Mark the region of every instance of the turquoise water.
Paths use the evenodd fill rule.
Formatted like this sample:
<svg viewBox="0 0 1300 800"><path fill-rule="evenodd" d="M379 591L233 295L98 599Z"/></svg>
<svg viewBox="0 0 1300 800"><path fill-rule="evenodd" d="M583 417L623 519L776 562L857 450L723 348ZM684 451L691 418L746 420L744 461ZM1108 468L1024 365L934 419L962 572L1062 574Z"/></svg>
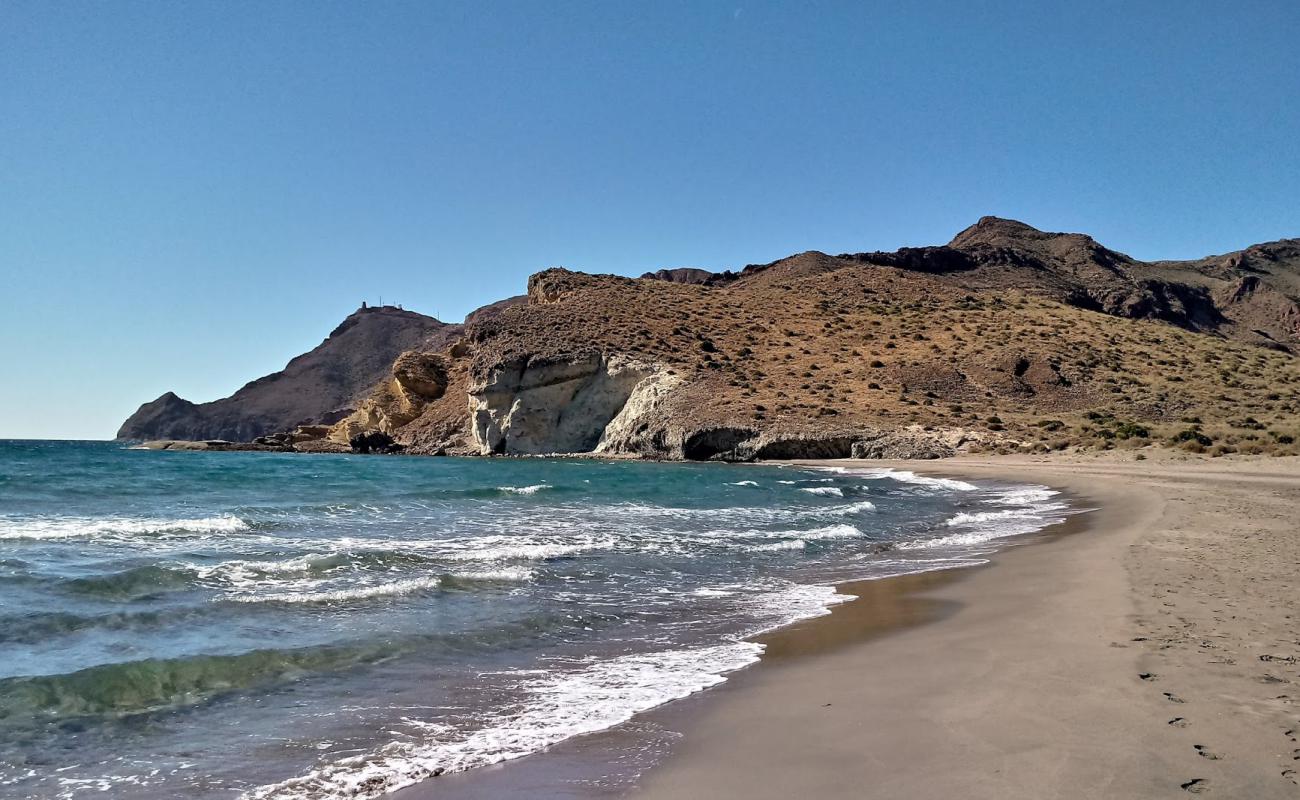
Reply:
<svg viewBox="0 0 1300 800"><path fill-rule="evenodd" d="M843 599L834 582L976 563L1003 539L1059 520L1066 508L1041 487L981 486L884 470L853 472L780 467L526 459L492 460L130 450L114 443L0 442L0 797L373 797L443 771L460 771L532 753L561 740L615 726L634 714L715 684L758 658L761 648L745 637L820 613Z"/></svg>

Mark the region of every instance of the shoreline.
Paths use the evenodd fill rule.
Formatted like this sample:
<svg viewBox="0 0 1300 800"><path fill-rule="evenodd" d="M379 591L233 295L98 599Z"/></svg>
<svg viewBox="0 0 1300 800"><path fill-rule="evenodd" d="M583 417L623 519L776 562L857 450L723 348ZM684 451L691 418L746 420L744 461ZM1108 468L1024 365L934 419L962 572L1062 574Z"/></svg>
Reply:
<svg viewBox="0 0 1300 800"><path fill-rule="evenodd" d="M665 754L671 760L679 747L672 741L681 729L689 730L719 697L746 692L753 675L775 667L798 663L939 621L958 613L964 603L934 596L935 592L970 578L973 574L996 569L1005 553L1027 545L1050 546L1057 540L1087 533L1092 526L1092 503L1072 491L1049 487L1061 493L1057 499L1068 505L1064 518L1038 530L988 541L989 552L979 555L980 562L872 578L849 580L834 584L836 591L854 599L828 606L825 614L798 620L747 639L764 645L764 652L757 662L728 674L724 683L636 714L633 719L610 728L568 739L526 757L428 779L391 795L399 800L446 798L453 800L504 800L508 798L558 797L579 799L623 797L630 790L638 797L633 781L620 787L606 785L605 760L626 760L630 751L660 748L650 763L639 764L637 782L655 774ZM912 468L911 463L871 461L851 464L855 469ZM843 466L851 462L812 460L779 463L801 468ZM980 476L984 482L1013 485L1043 485L1037 480ZM916 469L938 477L970 477ZM671 740L666 744L654 741L657 735Z"/></svg>
<svg viewBox="0 0 1300 800"><path fill-rule="evenodd" d="M916 597L954 609L940 618L820 653L801 651L795 659L769 658L696 703L694 713L680 715L682 741L625 796L639 800L693 796L728 798L844 797L975 798L1178 797L1207 792L1234 797L1297 797L1299 699L1295 697L1300 640L1292 614L1300 536L1289 530L1286 513L1300 497L1300 464L1295 459L1163 464L1104 458L1035 460L1023 458L834 462L842 466L907 469L925 475L1047 484L1098 507L1085 534L1057 538L1040 547L1004 546L988 568L959 570L963 578L924 590ZM1226 562L1216 581L1203 576L1208 556ZM1225 592L1219 585L1225 573L1237 574L1241 586ZM824 617L797 624L815 627Z"/></svg>

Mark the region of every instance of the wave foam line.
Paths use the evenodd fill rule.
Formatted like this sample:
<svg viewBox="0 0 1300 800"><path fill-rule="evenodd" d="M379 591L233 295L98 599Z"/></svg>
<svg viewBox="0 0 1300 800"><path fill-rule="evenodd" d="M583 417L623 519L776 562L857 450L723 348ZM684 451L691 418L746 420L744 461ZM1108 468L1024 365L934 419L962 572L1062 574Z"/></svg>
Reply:
<svg viewBox="0 0 1300 800"><path fill-rule="evenodd" d="M805 487L798 490L799 491L820 496L826 496L843 497L843 491L838 487Z"/></svg>
<svg viewBox="0 0 1300 800"><path fill-rule="evenodd" d="M185 519L140 518L33 517L0 519L0 539L29 539L38 540L83 538L107 535L152 535L172 533L205 534L241 532L249 529L248 523L232 514L209 517Z"/></svg>
<svg viewBox="0 0 1300 800"><path fill-rule="evenodd" d="M531 495L552 487L546 484L531 485L519 487L505 486L497 487L499 491L515 494L526 495Z"/></svg>
<svg viewBox="0 0 1300 800"><path fill-rule="evenodd" d="M471 732L436 735L421 741L392 741L370 754L344 758L317 768L305 775L252 790L243 796L249 800L319 800L338 798L374 798L439 774L461 771L523 757L572 737L607 729L631 719L635 714L724 682L726 674L758 661L763 646L748 641L717 646L625 656L586 665L577 671L540 678L524 677L524 685L532 698L518 713L501 715L485 727Z"/></svg>
<svg viewBox="0 0 1300 800"><path fill-rule="evenodd" d="M753 546L747 548L752 552L786 551L787 550L801 550L806 548L807 542L803 539L794 539Z"/></svg>
<svg viewBox="0 0 1300 800"><path fill-rule="evenodd" d="M442 583L442 577L429 577L404 580L390 583L339 589L298 592L278 592L258 594L238 595L228 598L236 602L247 603L277 602L286 603L318 603L343 602L393 596L399 596L438 588Z"/></svg>
<svg viewBox="0 0 1300 800"><path fill-rule="evenodd" d="M968 482L952 479L923 476L909 470L897 470L889 468L870 470L852 470L850 474L869 479L887 479L902 483L950 491L977 491L979 487ZM818 467L814 469L835 472L839 474L850 472L844 467Z"/></svg>

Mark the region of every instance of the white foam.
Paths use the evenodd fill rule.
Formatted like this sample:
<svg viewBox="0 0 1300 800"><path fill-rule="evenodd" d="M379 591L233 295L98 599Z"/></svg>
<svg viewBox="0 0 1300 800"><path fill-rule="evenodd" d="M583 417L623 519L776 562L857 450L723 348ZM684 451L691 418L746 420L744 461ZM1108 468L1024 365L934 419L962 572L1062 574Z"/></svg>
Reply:
<svg viewBox="0 0 1300 800"><path fill-rule="evenodd" d="M830 496L843 497L843 491L838 487L806 487L798 490L800 491L820 496Z"/></svg>
<svg viewBox="0 0 1300 800"><path fill-rule="evenodd" d="M734 595L736 592L727 589L703 587L699 588L691 592L691 595L705 597L726 597Z"/></svg>
<svg viewBox="0 0 1300 800"><path fill-rule="evenodd" d="M1060 493L1043 486L1021 486L995 492L992 496L983 500L983 504L1004 506L995 510L960 512L945 521L946 527L964 529L960 532L927 540L898 543L899 549L922 549L979 546L995 540L1034 532L1062 521L1069 512L1068 504L1052 499Z"/></svg>
<svg viewBox="0 0 1300 800"><path fill-rule="evenodd" d="M805 549L807 542L803 539L794 539L775 542L767 544L755 545L748 548L750 551L757 552L795 550Z"/></svg>
<svg viewBox="0 0 1300 800"><path fill-rule="evenodd" d="M455 579L500 582L526 582L532 579L536 573L532 568L510 567L497 569L476 571L457 572L450 576Z"/></svg>
<svg viewBox="0 0 1300 800"><path fill-rule="evenodd" d="M742 480L734 483L730 483L727 485L740 486L745 486L754 487L759 486L757 482L750 480Z"/></svg>
<svg viewBox="0 0 1300 800"><path fill-rule="evenodd" d="M183 535L202 534L231 533L249 530L249 523L231 514L210 517L182 519L114 517L98 518L76 517L58 517L0 518L0 539L71 539L101 537L114 537L118 538L149 535L179 534Z"/></svg>
<svg viewBox="0 0 1300 800"><path fill-rule="evenodd" d="M199 579L241 592L251 592L284 585L285 576L304 575L334 556L315 553L284 560L234 560L208 565L187 562L182 564L182 568L194 573Z"/></svg>
<svg viewBox="0 0 1300 800"><path fill-rule="evenodd" d="M237 595L229 598L237 602L250 603L272 602L295 603L317 603L342 602L390 596L399 596L437 588L442 582L441 577L426 577L373 585L368 585L346 588L296 592L278 592ZM321 585L318 581L315 585Z"/></svg>
<svg viewBox="0 0 1300 800"><path fill-rule="evenodd" d="M463 548L440 553L440 557L455 561L542 560L613 547L616 543L613 539L587 540L572 542L555 541L515 543L520 537L497 536L493 537L481 537L478 541L469 543Z"/></svg>
<svg viewBox="0 0 1300 800"><path fill-rule="evenodd" d="M950 527L957 526L979 525L991 522L1012 518L1034 517L1038 513L1036 509L1030 508L1022 509L1006 509L995 511L970 513L962 512L947 520L945 524Z"/></svg>
<svg viewBox="0 0 1300 800"><path fill-rule="evenodd" d="M951 491L976 491L980 487L964 481L919 475L914 472L906 470L897 470L890 468L864 470L854 469L852 475L870 479L888 479L907 484ZM825 470L845 471L845 468L817 468Z"/></svg>
<svg viewBox="0 0 1300 800"><path fill-rule="evenodd" d="M1006 505L1032 505L1044 503L1059 495L1059 492L1044 486L1026 486L999 492L994 496L984 500L984 503Z"/></svg>
<svg viewBox="0 0 1300 800"><path fill-rule="evenodd" d="M829 614L831 606L857 599L854 595L839 593L833 585L803 584L784 582L772 589L755 596L747 609L759 618L757 625L746 632L746 636L754 636L804 620Z"/></svg>
<svg viewBox="0 0 1300 800"><path fill-rule="evenodd" d="M838 524L829 526L802 531L797 531L798 535L807 540L818 540L852 538L862 536L862 532L852 525L844 524Z"/></svg>
<svg viewBox="0 0 1300 800"><path fill-rule="evenodd" d="M922 476L910 471L889 470L883 477L900 482L916 485L943 489L951 491L976 491L979 487L963 481L936 477Z"/></svg>
<svg viewBox="0 0 1300 800"><path fill-rule="evenodd" d="M423 737L392 741L370 754L348 757L323 765L302 776L252 790L243 796L252 799L302 800L328 798L372 798L424 780L436 773L456 772L527 756L571 737L603 730L627 721L637 713L721 683L727 674L757 661L763 646L750 642L737 642L717 646L632 655L580 664L576 670L540 677L533 671L517 673L530 699L515 713L503 714L479 729L465 733L411 726Z"/></svg>
<svg viewBox="0 0 1300 800"><path fill-rule="evenodd" d="M840 506L822 511L823 514L832 514L838 516L844 516L877 510L875 504L869 501L860 501L844 506Z"/></svg>
<svg viewBox="0 0 1300 800"><path fill-rule="evenodd" d="M529 486L517 487L507 486L497 487L499 491L510 493L525 495L532 495L544 489L553 488L546 484L538 484Z"/></svg>

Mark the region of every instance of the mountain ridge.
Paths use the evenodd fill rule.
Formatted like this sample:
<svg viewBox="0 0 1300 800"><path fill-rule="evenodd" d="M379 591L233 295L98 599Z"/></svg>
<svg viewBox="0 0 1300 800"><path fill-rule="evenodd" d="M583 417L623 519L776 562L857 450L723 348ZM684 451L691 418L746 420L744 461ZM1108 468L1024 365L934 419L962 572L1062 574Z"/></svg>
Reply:
<svg viewBox="0 0 1300 800"><path fill-rule="evenodd" d="M336 447L368 432L410 452L484 454L579 452L663 458L750 458L794 453L944 454L973 447L1114 445L1115 431L1083 416L1091 412L1128 431L1203 424L1180 421L1205 417L1230 429L1225 397L1240 406L1242 420L1268 417L1284 427L1297 406L1295 349L1300 343L1300 240L1281 240L1191 261L1141 262L1081 234L1044 232L1014 220L985 216L944 245L833 255L813 250L736 271L661 270L633 278L550 269L531 276L526 295L487 306L439 339L420 343L436 382L384 374L329 435ZM1248 427L1223 434L1230 446L1262 447ZM1292 444L1293 433L1270 429L1270 446ZM422 394L416 385L437 385L436 396ZM1265 386L1244 376L1260 370ZM180 407L165 396L154 403Z"/></svg>

